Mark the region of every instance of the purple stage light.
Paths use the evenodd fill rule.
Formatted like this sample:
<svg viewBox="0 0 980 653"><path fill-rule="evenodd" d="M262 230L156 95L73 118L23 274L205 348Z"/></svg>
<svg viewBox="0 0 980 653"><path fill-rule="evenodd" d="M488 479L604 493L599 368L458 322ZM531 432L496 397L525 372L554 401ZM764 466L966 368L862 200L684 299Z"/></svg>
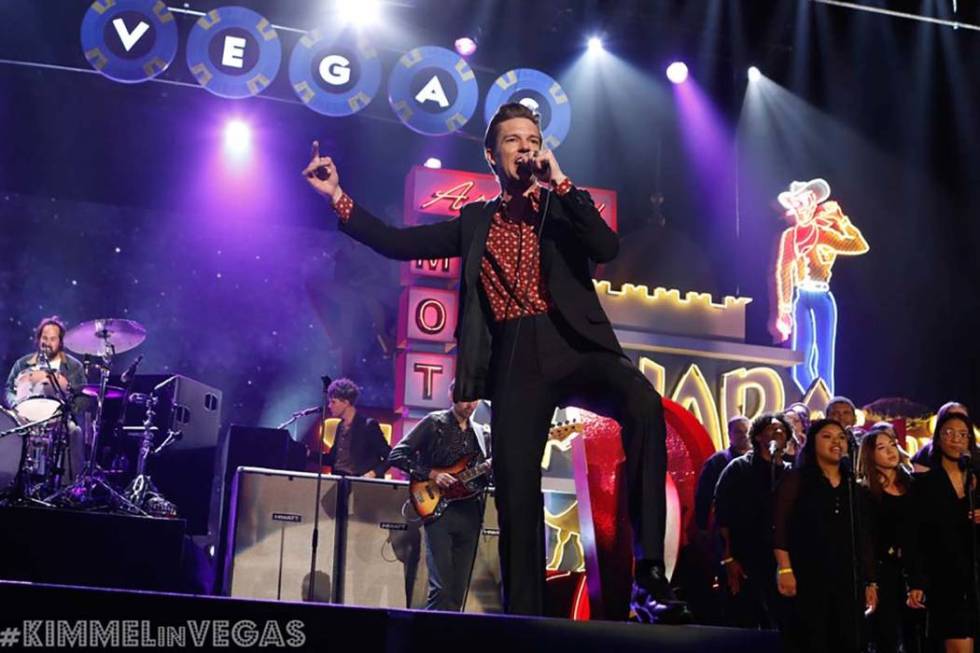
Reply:
<svg viewBox="0 0 980 653"><path fill-rule="evenodd" d="M750 66L747 72L748 79L750 82L757 81L761 76L761 72L759 68L755 66Z"/></svg>
<svg viewBox="0 0 980 653"><path fill-rule="evenodd" d="M604 46L603 42L601 38L597 36L593 36L588 39L587 44L588 50L591 52L598 52L603 50Z"/></svg>
<svg viewBox="0 0 980 653"><path fill-rule="evenodd" d="M686 81L688 77L688 68L685 63L679 61L675 61L668 66L666 70L667 77L673 84L680 84Z"/></svg>
<svg viewBox="0 0 980 653"><path fill-rule="evenodd" d="M251 131L248 125L244 121L235 119L228 122L225 127L224 132L224 147L228 153L236 156L240 156L245 154L249 151L251 143Z"/></svg>
<svg viewBox="0 0 980 653"><path fill-rule="evenodd" d="M465 58L475 53L477 46L477 42L472 38L468 36L464 36L455 40L454 44L456 52Z"/></svg>
<svg viewBox="0 0 980 653"><path fill-rule="evenodd" d="M424 167L434 169L439 169L442 167L442 163L440 159L435 157L430 157L423 163Z"/></svg>

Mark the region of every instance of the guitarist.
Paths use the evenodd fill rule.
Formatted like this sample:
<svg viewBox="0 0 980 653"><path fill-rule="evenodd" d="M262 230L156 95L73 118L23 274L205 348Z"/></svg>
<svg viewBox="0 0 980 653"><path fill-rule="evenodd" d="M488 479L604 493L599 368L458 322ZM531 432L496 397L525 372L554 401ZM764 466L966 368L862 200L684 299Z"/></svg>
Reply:
<svg viewBox="0 0 980 653"><path fill-rule="evenodd" d="M489 453L489 443L484 428L471 420L479 401L453 401L451 408L430 413L392 449L387 464L405 471L414 480L432 480L444 490L451 489L458 481L453 475L435 470L450 467L465 457L475 464L484 461ZM427 610L460 611L465 597L482 523L483 505L482 493L472 497L449 503L440 517L424 525L428 574ZM452 385L448 393L452 399Z"/></svg>

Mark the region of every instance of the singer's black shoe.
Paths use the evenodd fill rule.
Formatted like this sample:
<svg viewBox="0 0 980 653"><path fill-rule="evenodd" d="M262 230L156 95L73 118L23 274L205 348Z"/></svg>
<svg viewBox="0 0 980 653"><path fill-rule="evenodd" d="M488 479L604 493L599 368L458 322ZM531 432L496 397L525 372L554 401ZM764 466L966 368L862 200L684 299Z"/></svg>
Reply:
<svg viewBox="0 0 980 653"><path fill-rule="evenodd" d="M675 625L692 623L693 618L685 602L677 599L667 580L663 566L658 564L648 565L638 563L632 589L630 608L630 620L643 623Z"/></svg>

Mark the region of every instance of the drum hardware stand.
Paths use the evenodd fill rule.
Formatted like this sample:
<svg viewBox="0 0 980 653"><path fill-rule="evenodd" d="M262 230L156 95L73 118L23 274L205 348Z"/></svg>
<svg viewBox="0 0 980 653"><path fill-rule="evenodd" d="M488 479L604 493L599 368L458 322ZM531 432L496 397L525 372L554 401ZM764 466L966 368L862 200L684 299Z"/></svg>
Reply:
<svg viewBox="0 0 980 653"><path fill-rule="evenodd" d="M70 442L69 435L72 424L77 424L72 403L73 396L64 391L58 381L47 355L41 355L42 366L51 384L55 389L63 406L60 416L61 427L51 439L53 474L51 475L49 491L54 491L61 486L61 482L69 453Z"/></svg>
<svg viewBox="0 0 980 653"><path fill-rule="evenodd" d="M182 438L182 431L169 430L167 437L159 447L153 449L153 422L155 414L154 409L159 400L153 393L146 398L146 412L143 424L144 429L137 461L137 474L132 480L122 494L131 506L139 507L141 513L161 517L176 517L177 511L176 506L161 495L146 472L147 459L152 455L156 455L164 449Z"/></svg>
<svg viewBox="0 0 980 653"><path fill-rule="evenodd" d="M17 433L22 439L22 446L19 467L13 483L4 491L0 500L0 506L9 507L37 506L51 508L52 504L35 496L38 492L38 486L31 482L28 471L33 465L30 458L28 442L29 438L29 430L22 433ZM12 429L2 435L8 437L21 429Z"/></svg>
<svg viewBox="0 0 980 653"><path fill-rule="evenodd" d="M106 505L95 496L100 490L106 494L109 505L130 513L145 515L145 511L114 490L104 479L97 462L103 419L104 406L112 359L115 353L115 346L109 342L110 333L106 329L99 327L95 336L103 341L100 369L100 385L97 401L97 407L90 454L84 469L75 481L67 487L46 498L46 501L53 502L69 507L85 509L94 509Z"/></svg>

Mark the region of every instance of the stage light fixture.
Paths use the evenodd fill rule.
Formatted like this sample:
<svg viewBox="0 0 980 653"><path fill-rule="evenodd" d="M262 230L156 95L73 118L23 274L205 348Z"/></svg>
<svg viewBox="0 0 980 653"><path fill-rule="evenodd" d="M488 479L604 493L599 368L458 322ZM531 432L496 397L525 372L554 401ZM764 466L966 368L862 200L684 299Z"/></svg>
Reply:
<svg viewBox="0 0 980 653"><path fill-rule="evenodd" d="M679 61L675 61L668 66L666 70L666 76L673 84L681 84L687 80L689 71L685 63Z"/></svg>
<svg viewBox="0 0 980 653"><path fill-rule="evenodd" d="M247 123L241 120L236 119L228 122L225 127L224 132L224 144L226 151L237 156L245 153L250 149L251 139L251 130Z"/></svg>
<svg viewBox="0 0 980 653"><path fill-rule="evenodd" d="M588 50L591 52L598 52L603 50L604 48L603 42L601 38L597 36L593 36L588 39L587 44Z"/></svg>
<svg viewBox="0 0 980 653"><path fill-rule="evenodd" d="M477 49L477 41L469 36L462 36L464 37L457 38L454 43L455 49L457 53L464 57L467 57L475 53Z"/></svg>
<svg viewBox="0 0 980 653"><path fill-rule="evenodd" d="M381 13L379 0L336 0L336 10L339 16L339 19L342 24L350 24L356 27L365 27L379 23Z"/></svg>
<svg viewBox="0 0 980 653"><path fill-rule="evenodd" d="M442 163L440 159L435 157L430 157L423 163L424 167L432 169L439 169L442 167Z"/></svg>
<svg viewBox="0 0 980 653"><path fill-rule="evenodd" d="M751 82L757 81L761 76L761 72L758 67L754 66L749 67L747 72L748 80Z"/></svg>

